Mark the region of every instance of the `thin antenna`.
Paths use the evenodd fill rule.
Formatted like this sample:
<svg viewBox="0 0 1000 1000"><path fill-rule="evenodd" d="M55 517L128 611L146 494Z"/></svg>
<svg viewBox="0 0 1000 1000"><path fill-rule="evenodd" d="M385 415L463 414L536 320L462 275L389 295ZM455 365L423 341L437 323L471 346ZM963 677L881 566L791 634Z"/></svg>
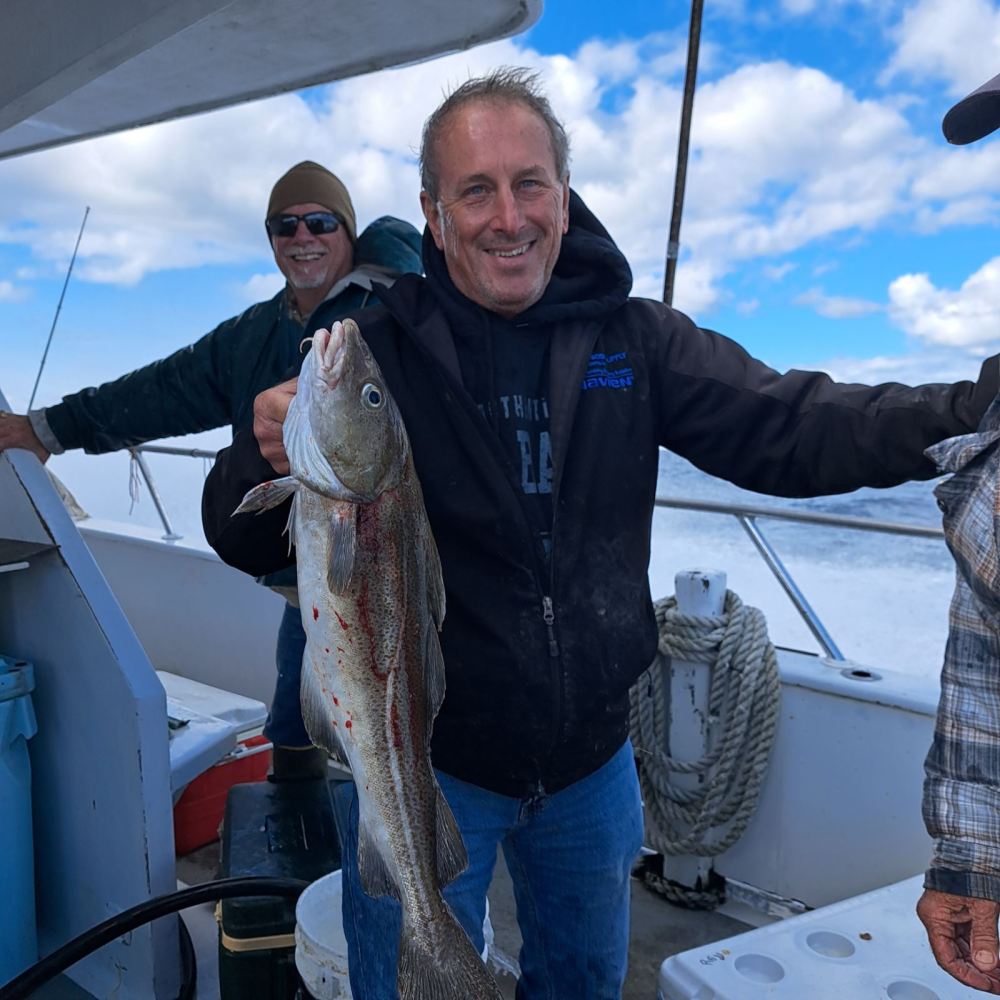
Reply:
<svg viewBox="0 0 1000 1000"><path fill-rule="evenodd" d="M675 178L674 196L668 241L663 297L665 303L672 306L674 279L680 246L680 231L686 179L690 130L696 82L702 18L703 0L692 0L687 62Z"/></svg>
<svg viewBox="0 0 1000 1000"><path fill-rule="evenodd" d="M82 236L90 210L90 206L87 206L69 265L64 283L38 372L28 405L29 411L32 406L46 362L49 350L62 306L68 284Z"/></svg>

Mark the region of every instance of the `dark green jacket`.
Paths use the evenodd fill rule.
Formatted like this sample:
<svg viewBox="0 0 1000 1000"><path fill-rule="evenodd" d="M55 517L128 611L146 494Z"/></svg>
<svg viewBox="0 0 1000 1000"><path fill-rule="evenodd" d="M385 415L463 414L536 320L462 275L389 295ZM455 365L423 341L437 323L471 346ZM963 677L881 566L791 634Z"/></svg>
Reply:
<svg viewBox="0 0 1000 1000"><path fill-rule="evenodd" d="M224 322L193 344L111 382L66 396L62 402L43 411L49 427L64 449L82 448L91 454L112 451L160 438L181 435L231 425L234 431L252 425L252 404L257 394L279 382L298 362L300 340L314 330L361 309L371 296L371 287L351 281L340 293L322 303L303 325L289 315L284 291ZM398 274L421 271L420 235L408 222L384 216L369 225L357 240L354 269L367 268L372 281L390 284Z"/></svg>

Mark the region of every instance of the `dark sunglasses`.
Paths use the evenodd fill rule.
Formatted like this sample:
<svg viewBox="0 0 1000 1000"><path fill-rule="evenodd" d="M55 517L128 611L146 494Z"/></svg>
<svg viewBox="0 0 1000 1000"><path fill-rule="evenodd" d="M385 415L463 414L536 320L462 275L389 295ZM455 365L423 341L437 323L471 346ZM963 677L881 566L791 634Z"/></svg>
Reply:
<svg viewBox="0 0 1000 1000"><path fill-rule="evenodd" d="M340 219L331 212L315 211L299 215L280 213L271 216L266 222L266 228L271 237L293 237L297 231L299 222L304 222L309 232L315 236L335 233L342 223Z"/></svg>

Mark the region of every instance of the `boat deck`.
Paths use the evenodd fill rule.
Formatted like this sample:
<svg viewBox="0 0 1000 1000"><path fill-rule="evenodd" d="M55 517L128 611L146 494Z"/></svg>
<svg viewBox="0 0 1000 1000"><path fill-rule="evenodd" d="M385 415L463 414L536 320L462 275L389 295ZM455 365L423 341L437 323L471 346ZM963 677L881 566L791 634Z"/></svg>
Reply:
<svg viewBox="0 0 1000 1000"><path fill-rule="evenodd" d="M655 1000L660 966L666 957L699 945L722 939L749 929L746 924L721 914L681 909L667 902L632 879L632 925L628 975L621 1000ZM185 911L184 918L194 943L198 964L197 1000L219 1000L217 932L213 906L206 904ZM520 946L512 888L503 858L500 854L489 894L491 919L494 929L496 946L504 955L516 957ZM178 860L178 878L186 884L198 884L215 878L218 872L219 844L214 843ZM515 982L511 975L497 973L504 997L514 1000Z"/></svg>

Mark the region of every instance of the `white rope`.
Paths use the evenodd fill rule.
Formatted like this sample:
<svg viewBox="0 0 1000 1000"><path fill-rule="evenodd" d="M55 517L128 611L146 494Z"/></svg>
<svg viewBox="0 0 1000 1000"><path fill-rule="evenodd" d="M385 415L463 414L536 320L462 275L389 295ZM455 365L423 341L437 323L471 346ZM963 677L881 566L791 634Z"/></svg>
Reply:
<svg viewBox="0 0 1000 1000"><path fill-rule="evenodd" d="M774 648L768 640L764 616L758 609L744 606L737 595L727 590L723 615L717 618L682 615L677 609L675 597L662 600L655 605L659 634L659 650L664 658L712 664L707 717L711 750L699 760L685 761L672 758L664 751L668 744L669 673L658 660L643 674L631 691L630 735L635 748L644 803L647 845L662 855L718 856L738 841L755 809L774 739L780 702L780 685ZM697 788L681 788L673 779L679 774L704 776ZM684 893L689 905L709 905L705 899L693 899Z"/></svg>

